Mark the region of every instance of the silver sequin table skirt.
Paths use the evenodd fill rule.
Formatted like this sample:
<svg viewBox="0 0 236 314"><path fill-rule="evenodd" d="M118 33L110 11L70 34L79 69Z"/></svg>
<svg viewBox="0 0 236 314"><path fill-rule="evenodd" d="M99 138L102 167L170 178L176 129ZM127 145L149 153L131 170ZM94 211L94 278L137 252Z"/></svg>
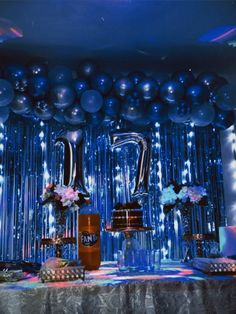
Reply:
<svg viewBox="0 0 236 314"><path fill-rule="evenodd" d="M103 314L112 313L129 314L133 313L142 314L162 313L167 314L205 314L236 314L236 276L208 276L203 274L184 265L176 263L164 263L162 269L157 273L121 273L115 268L114 263L109 263L105 262L102 266L99 271L86 273L86 280L83 282L79 280L74 282L46 283L42 284L37 277L27 276L27 279L14 283L4 283L0 284L0 314L51 314L74 313Z"/></svg>

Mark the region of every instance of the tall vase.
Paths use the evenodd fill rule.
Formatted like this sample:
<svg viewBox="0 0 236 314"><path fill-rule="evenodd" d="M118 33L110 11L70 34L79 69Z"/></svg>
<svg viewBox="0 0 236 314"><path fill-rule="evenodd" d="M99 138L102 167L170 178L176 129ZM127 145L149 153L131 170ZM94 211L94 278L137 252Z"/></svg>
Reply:
<svg viewBox="0 0 236 314"><path fill-rule="evenodd" d="M60 206L56 205L54 209L55 209L55 221L56 223L55 230L56 228L55 233L56 238L62 238L65 236L66 224L67 211L68 211L67 207Z"/></svg>
<svg viewBox="0 0 236 314"><path fill-rule="evenodd" d="M182 222L183 234L183 235L192 234L192 210L191 206L183 205L182 205L180 209Z"/></svg>

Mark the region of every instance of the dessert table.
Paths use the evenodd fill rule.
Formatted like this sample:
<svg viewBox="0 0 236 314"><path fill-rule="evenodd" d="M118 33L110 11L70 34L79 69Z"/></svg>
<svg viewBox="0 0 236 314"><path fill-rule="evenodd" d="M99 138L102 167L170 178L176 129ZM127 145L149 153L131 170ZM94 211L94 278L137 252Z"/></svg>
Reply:
<svg viewBox="0 0 236 314"><path fill-rule="evenodd" d="M169 314L206 313L210 314L217 313L231 314L236 313L236 275L232 276L208 276L186 265L175 262L168 262L162 263L161 270L155 273L131 273L119 272L113 262L103 262L101 268L97 271L87 272L85 281L77 280L79 281L48 283L42 283L37 276L26 274L26 279L16 282L0 283L0 314L6 314L53 313L57 314L68 313L94 313L98 314L115 313L127 314L134 313L141 314L162 313Z"/></svg>

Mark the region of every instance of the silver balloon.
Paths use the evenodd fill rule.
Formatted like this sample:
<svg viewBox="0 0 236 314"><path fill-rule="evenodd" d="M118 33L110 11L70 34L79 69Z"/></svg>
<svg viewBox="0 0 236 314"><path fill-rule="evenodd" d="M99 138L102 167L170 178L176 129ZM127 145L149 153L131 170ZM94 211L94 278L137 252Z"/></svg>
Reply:
<svg viewBox="0 0 236 314"><path fill-rule="evenodd" d="M90 195L86 189L84 181L84 168L83 164L84 146L83 134L82 130L79 129L74 131L68 131L62 134L56 138L55 145L57 147L62 144L64 148L64 162L63 181L63 185L67 186L71 186L77 189L84 195Z"/></svg>
<svg viewBox="0 0 236 314"><path fill-rule="evenodd" d="M112 149L131 143L139 146L139 154L138 167L136 172L135 187L132 196L136 198L143 196L148 194L149 178L150 163L151 151L151 143L149 138L140 133L132 132L123 132L119 133L115 133L111 135L112 141Z"/></svg>

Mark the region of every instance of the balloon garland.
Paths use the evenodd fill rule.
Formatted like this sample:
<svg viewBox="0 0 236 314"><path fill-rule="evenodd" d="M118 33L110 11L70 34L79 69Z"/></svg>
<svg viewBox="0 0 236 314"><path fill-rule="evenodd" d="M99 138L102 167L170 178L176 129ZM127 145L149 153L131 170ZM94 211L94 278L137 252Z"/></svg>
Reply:
<svg viewBox="0 0 236 314"><path fill-rule="evenodd" d="M53 119L62 125L80 126L88 124L97 126L104 121L111 121L117 119L123 119L137 126L145 127L154 123L164 123L170 120L175 123L194 123L195 126L202 127L212 124L215 128L226 129L234 123L234 111L236 107L236 87L232 86L223 78L212 72L203 72L196 78L191 71L180 71L173 74L170 79L157 74L155 78L147 77L142 71L135 71L114 80L110 74L100 71L98 66L92 62L87 61L80 64L76 73L64 66L55 66L48 71L44 64L32 64L27 67L12 64L6 67L0 80L0 123L5 123L8 119L11 112L20 116L47 121Z"/></svg>

